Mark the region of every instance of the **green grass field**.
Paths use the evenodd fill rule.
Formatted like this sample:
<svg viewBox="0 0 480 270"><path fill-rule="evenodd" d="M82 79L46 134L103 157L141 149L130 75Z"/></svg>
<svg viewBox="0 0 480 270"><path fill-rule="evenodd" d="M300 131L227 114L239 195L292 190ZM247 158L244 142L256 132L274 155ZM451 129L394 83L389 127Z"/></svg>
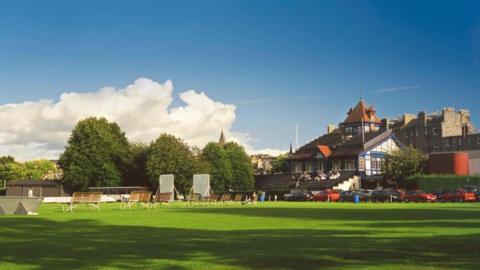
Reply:
<svg viewBox="0 0 480 270"><path fill-rule="evenodd" d="M73 213L62 213L60 205L42 205L39 216L21 217L16 216L0 217L0 269L248 269L463 269L480 269L480 203L448 204L378 204L292 203L281 202L246 206L236 205L209 207L183 207L176 205L154 209L144 209L120 210L119 204L104 204L101 211L91 211L81 206Z"/></svg>

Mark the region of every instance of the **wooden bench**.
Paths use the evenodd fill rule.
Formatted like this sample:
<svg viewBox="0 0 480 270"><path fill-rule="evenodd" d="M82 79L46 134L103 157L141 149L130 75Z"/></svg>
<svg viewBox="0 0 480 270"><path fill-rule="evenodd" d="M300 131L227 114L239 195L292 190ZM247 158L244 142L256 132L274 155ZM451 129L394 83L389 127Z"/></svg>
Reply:
<svg viewBox="0 0 480 270"><path fill-rule="evenodd" d="M127 202L123 204L123 208L127 208L131 209L132 205L134 204L138 204L143 207L148 208L150 207L150 203L152 195L152 192L148 191L132 191Z"/></svg>
<svg viewBox="0 0 480 270"><path fill-rule="evenodd" d="M192 205L193 202L200 202L201 200L201 194L197 193L191 193L191 194L187 196L185 201L189 204L187 205Z"/></svg>
<svg viewBox="0 0 480 270"><path fill-rule="evenodd" d="M243 195L241 194L236 194L234 198L234 202L241 203L242 201Z"/></svg>
<svg viewBox="0 0 480 270"><path fill-rule="evenodd" d="M221 197L220 201L224 203L229 202L230 202L232 198L231 199L231 195L228 193L224 193Z"/></svg>
<svg viewBox="0 0 480 270"><path fill-rule="evenodd" d="M160 206L163 204L169 205L169 204L171 200L172 194L171 192L166 192L168 193L157 193L154 197L154 205L156 208L157 204L157 202Z"/></svg>
<svg viewBox="0 0 480 270"><path fill-rule="evenodd" d="M63 211L67 211L72 212L75 207L81 204L83 204L87 205L87 207L94 209L100 210L100 206L101 200L103 194L100 192L74 192L70 201L67 205L66 207L67 208L63 207Z"/></svg>

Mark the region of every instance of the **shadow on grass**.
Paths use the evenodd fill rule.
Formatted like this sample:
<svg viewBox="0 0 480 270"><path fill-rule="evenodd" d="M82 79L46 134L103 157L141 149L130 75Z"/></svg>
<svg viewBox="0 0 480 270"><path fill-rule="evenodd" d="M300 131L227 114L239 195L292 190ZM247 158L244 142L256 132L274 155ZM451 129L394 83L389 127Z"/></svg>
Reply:
<svg viewBox="0 0 480 270"><path fill-rule="evenodd" d="M426 267L477 269L479 264L478 249L480 242L480 234L458 236L416 237L398 238L380 237L371 231L328 230L304 229L274 230L268 229L218 231L206 230L107 225L90 220L79 220L60 222L37 218L8 218L0 220L0 236L2 247L0 254L0 262L22 265L33 265L41 269L60 269L108 267L148 269L208 269L210 265L225 267L232 266L256 269L294 269L343 268L347 266L383 266L416 264Z"/></svg>
<svg viewBox="0 0 480 270"><path fill-rule="evenodd" d="M452 220L456 221L476 219L480 222L480 210L471 210L451 208L379 208L374 209L370 208L364 208L352 206L351 208L289 208L277 207L273 208L263 207L251 207L247 206L243 208L217 208L213 207L197 208L179 208L175 211L228 215L235 215L249 217L266 217L296 219L319 220L358 221L403 221L419 221Z"/></svg>

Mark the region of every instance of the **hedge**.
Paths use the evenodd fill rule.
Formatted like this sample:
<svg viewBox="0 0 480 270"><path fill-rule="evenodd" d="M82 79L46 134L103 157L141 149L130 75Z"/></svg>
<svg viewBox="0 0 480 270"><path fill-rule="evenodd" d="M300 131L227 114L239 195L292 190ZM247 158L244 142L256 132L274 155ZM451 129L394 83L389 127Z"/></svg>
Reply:
<svg viewBox="0 0 480 270"><path fill-rule="evenodd" d="M441 175L417 175L419 176L408 177L406 185L412 188L416 188L421 189L427 191L441 190L452 189L456 189L466 185L473 185L480 186L480 175L472 176Z"/></svg>

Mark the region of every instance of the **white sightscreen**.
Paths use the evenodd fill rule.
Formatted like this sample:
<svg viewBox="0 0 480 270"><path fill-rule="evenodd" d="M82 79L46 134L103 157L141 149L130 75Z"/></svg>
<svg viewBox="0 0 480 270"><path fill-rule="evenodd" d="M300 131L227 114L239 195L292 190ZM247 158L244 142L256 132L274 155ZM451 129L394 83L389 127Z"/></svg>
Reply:
<svg viewBox="0 0 480 270"><path fill-rule="evenodd" d="M170 174L168 175L161 175L159 179L159 189L160 193L171 193L171 195L170 200L173 201L174 199L174 192L175 188L174 183L174 175Z"/></svg>
<svg viewBox="0 0 480 270"><path fill-rule="evenodd" d="M202 197L206 197L210 196L210 175L208 174L200 174L198 175L194 175L193 180L193 193L196 193L201 194Z"/></svg>

